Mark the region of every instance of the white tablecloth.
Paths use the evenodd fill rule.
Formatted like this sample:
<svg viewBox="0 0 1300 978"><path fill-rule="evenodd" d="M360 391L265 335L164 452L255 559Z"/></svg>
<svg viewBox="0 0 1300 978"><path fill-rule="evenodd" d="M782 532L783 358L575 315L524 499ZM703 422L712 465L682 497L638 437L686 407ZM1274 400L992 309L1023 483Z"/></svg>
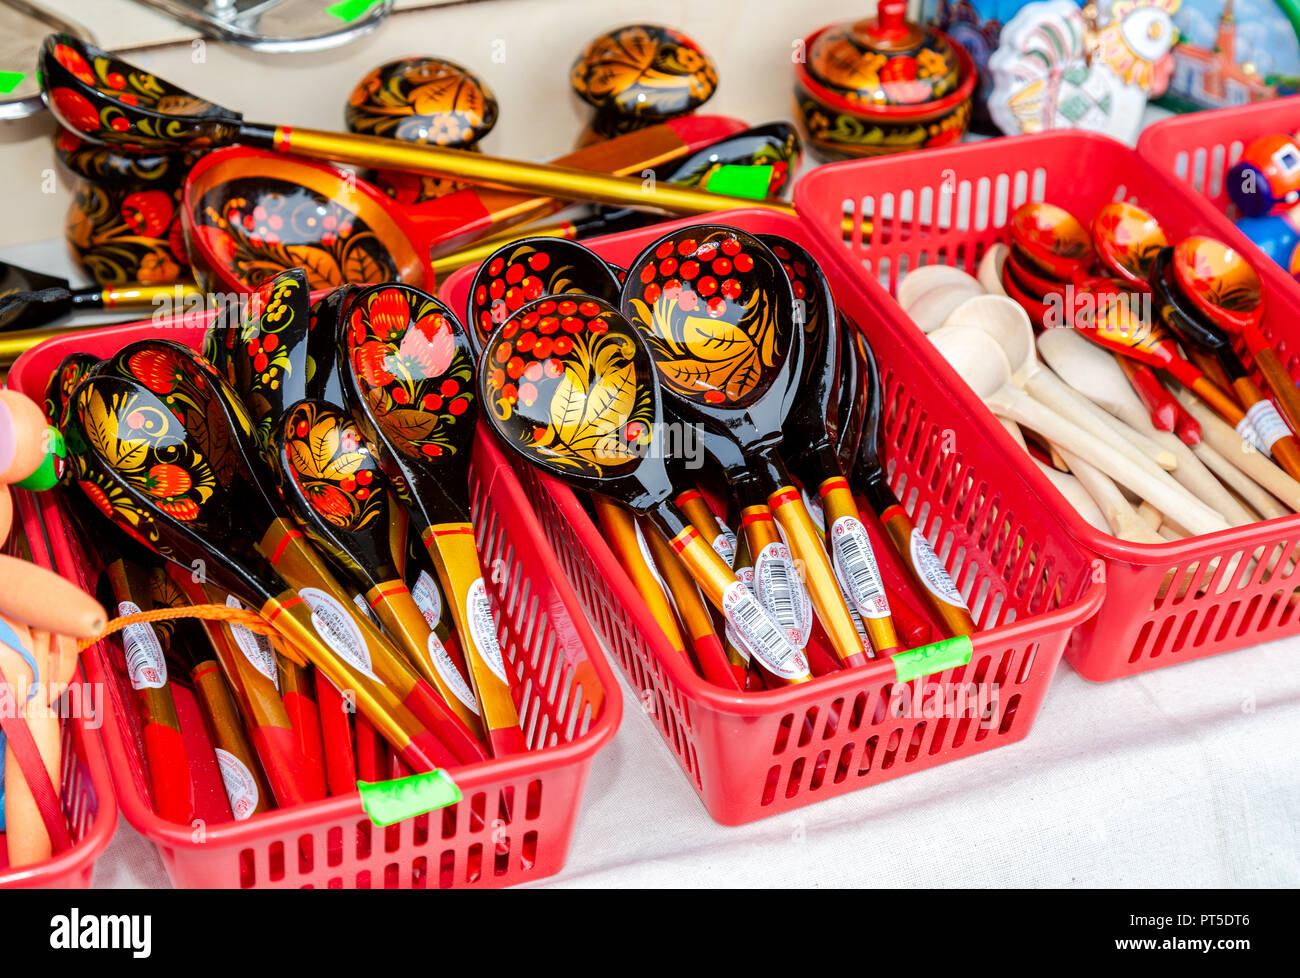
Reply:
<svg viewBox="0 0 1300 978"><path fill-rule="evenodd" d="M536 885L577 887L840 886L1216 887L1300 886L1300 637L1101 685L1086 682L1063 663L1030 737L1016 744L739 828L722 827L711 820L627 686L625 719L612 744L595 759L567 865L561 873ZM96 887L167 886L167 877L151 845L123 822L96 870Z"/></svg>

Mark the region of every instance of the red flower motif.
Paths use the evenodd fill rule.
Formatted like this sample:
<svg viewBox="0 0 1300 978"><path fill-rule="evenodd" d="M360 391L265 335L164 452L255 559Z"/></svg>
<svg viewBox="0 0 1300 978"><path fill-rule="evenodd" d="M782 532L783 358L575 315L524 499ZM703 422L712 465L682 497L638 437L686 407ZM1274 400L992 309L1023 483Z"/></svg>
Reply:
<svg viewBox="0 0 1300 978"><path fill-rule="evenodd" d="M168 394L174 389L176 381L180 375L166 353L158 350L145 349L137 352L130 357L128 363L133 376L143 383L149 390L161 394Z"/></svg>
<svg viewBox="0 0 1300 978"><path fill-rule="evenodd" d="M78 51L64 44L55 44L54 55L56 61L81 81L89 85L93 85L95 80L88 64Z"/></svg>
<svg viewBox="0 0 1300 978"><path fill-rule="evenodd" d="M388 347L384 343L373 340L354 348L353 360L356 370L371 387L383 387L393 382L396 378L385 368L389 354Z"/></svg>
<svg viewBox="0 0 1300 978"><path fill-rule="evenodd" d="M410 310L408 301L404 292L396 288L383 290L372 298L368 308L370 328L373 334L381 340L387 340L396 334L404 332L410 319Z"/></svg>
<svg viewBox="0 0 1300 978"><path fill-rule="evenodd" d="M162 500L157 503L158 508L179 520L188 522L197 518L199 514L199 506L192 500L186 499L178 500Z"/></svg>
<svg viewBox="0 0 1300 978"><path fill-rule="evenodd" d="M314 509L333 522L341 524L346 522L351 513L352 509L347 497L341 490L333 486L326 486L317 484L308 489L308 496Z"/></svg>
<svg viewBox="0 0 1300 978"><path fill-rule="evenodd" d="M164 234L171 224L174 208L170 195L162 191L151 190L131 193L124 200L121 208L123 217L128 226L137 234L153 237L158 237Z"/></svg>
<svg viewBox="0 0 1300 978"><path fill-rule="evenodd" d="M99 116L92 104L83 95L66 88L57 88L51 93L56 113L65 124L72 128L89 133L99 130Z"/></svg>

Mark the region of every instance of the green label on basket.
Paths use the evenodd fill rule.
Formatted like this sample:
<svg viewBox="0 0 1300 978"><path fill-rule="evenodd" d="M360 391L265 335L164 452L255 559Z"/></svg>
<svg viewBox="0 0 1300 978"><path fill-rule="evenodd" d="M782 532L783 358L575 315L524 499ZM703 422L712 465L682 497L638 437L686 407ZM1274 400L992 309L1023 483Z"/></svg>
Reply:
<svg viewBox="0 0 1300 978"><path fill-rule="evenodd" d="M771 165L751 165L727 164L721 166L705 180L704 188L710 192L749 199L760 200L768 196L771 183L772 169Z"/></svg>
<svg viewBox="0 0 1300 978"><path fill-rule="evenodd" d="M387 781L372 783L357 781L364 810L376 825L385 826L459 802L462 798L462 793L448 774L440 769L435 771Z"/></svg>
<svg viewBox="0 0 1300 978"><path fill-rule="evenodd" d="M342 0L325 8L325 12L345 22L352 22L364 15L381 0Z"/></svg>
<svg viewBox="0 0 1300 978"><path fill-rule="evenodd" d="M9 71L0 71L0 94L8 94L14 91L24 80L27 76L27 72Z"/></svg>
<svg viewBox="0 0 1300 978"><path fill-rule="evenodd" d="M957 636L937 643L918 647L892 656L897 679L901 683L919 677L938 673L948 669L968 664L974 647L969 636Z"/></svg>

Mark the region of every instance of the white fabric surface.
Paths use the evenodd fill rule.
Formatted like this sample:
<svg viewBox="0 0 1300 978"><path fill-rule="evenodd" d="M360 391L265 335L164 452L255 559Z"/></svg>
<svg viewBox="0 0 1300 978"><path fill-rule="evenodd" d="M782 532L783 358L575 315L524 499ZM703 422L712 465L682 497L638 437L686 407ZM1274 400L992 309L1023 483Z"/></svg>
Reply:
<svg viewBox="0 0 1300 978"><path fill-rule="evenodd" d="M567 865L560 874L532 885L574 887L845 886L1212 887L1300 886L1300 637L1105 684L1091 684L1064 664L1027 740L746 826L726 828L711 821L649 719L639 714L637 700L625 685L625 719L612 744L595 759ZM152 846L124 822L96 868L96 887L149 887L170 885Z"/></svg>

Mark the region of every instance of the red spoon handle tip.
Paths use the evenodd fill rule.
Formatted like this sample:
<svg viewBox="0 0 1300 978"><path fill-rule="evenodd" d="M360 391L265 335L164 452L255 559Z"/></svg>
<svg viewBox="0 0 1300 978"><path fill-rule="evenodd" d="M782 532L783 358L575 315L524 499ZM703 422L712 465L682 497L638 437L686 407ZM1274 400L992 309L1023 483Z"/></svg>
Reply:
<svg viewBox="0 0 1300 978"><path fill-rule="evenodd" d="M160 722L147 722L141 732L155 810L159 816L170 822L188 825L194 817L195 801L193 786L190 776L189 762L182 735L179 730Z"/></svg>
<svg viewBox="0 0 1300 978"><path fill-rule="evenodd" d="M422 680L414 685L403 703L412 713L454 757L457 762L467 764L487 759L488 755L481 745L473 736L465 725L446 705L426 682Z"/></svg>
<svg viewBox="0 0 1300 978"><path fill-rule="evenodd" d="M328 791L325 774L320 719L315 701L301 692L288 692L283 697L283 702L297 741L299 750L303 758L303 787L312 801L327 797Z"/></svg>
<svg viewBox="0 0 1300 978"><path fill-rule="evenodd" d="M526 753L528 749L523 733L518 727L489 729L489 738L493 757L500 757L512 754Z"/></svg>

